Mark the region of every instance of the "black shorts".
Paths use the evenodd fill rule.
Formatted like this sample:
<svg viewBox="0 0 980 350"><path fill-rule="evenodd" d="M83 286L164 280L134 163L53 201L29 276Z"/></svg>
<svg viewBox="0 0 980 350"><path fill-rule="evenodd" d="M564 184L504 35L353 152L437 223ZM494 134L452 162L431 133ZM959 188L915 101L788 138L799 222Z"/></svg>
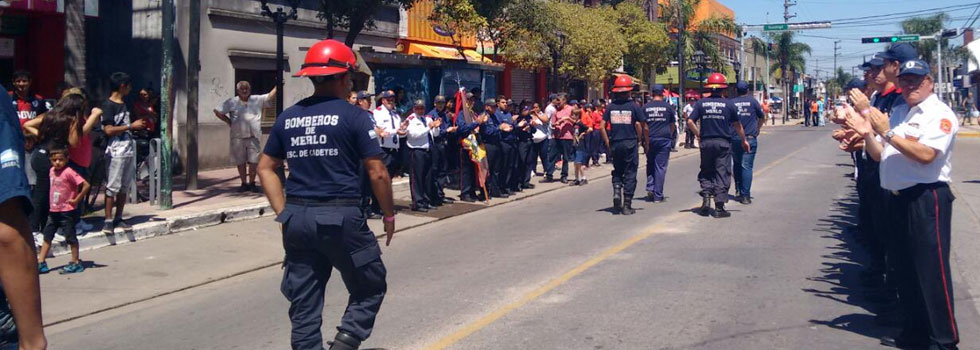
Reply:
<svg viewBox="0 0 980 350"><path fill-rule="evenodd" d="M43 237L44 241L50 243L59 229L63 228L65 239L69 244L78 244L77 236L75 230L75 225L79 218L77 209L70 212L50 212L49 214L48 221L43 231Z"/></svg>

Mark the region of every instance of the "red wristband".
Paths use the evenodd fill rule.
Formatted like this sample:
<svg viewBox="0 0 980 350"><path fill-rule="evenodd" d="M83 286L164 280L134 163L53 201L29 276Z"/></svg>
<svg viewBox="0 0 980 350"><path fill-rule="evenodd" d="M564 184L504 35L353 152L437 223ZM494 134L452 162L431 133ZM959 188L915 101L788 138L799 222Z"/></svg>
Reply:
<svg viewBox="0 0 980 350"><path fill-rule="evenodd" d="M395 221L395 217L393 216L387 216L383 218L383 222L388 223L394 223Z"/></svg>
<svg viewBox="0 0 980 350"><path fill-rule="evenodd" d="M867 116L870 112L870 108L866 109L865 109L861 111L861 115L863 116Z"/></svg>

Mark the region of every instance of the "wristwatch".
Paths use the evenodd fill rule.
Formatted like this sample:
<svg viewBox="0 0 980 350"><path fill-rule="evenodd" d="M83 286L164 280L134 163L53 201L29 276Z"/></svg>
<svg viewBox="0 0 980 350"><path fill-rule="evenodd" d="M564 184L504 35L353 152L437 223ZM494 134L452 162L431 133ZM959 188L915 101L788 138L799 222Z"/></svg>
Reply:
<svg viewBox="0 0 980 350"><path fill-rule="evenodd" d="M884 135L884 140L889 144L891 139L895 134L894 130L889 129Z"/></svg>

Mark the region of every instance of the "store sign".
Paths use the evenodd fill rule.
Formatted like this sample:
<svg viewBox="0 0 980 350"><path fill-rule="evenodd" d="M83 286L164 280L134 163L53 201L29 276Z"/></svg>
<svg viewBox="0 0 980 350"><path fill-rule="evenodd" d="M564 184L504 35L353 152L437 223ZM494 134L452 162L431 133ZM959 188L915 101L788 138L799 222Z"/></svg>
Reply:
<svg viewBox="0 0 980 350"><path fill-rule="evenodd" d="M64 0L6 0L11 4L9 8L30 11L52 13L64 13ZM99 0L84 0L84 12L86 16L94 17L98 17L99 13Z"/></svg>
<svg viewBox="0 0 980 350"><path fill-rule="evenodd" d="M15 43L14 39L8 38L0 38L0 58L13 58L15 53Z"/></svg>

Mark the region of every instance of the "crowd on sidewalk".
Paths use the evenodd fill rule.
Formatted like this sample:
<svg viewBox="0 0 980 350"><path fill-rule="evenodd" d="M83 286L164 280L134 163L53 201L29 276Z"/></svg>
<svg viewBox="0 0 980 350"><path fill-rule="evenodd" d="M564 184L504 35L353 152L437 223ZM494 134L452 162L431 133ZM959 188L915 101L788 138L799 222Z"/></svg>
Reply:
<svg viewBox="0 0 980 350"><path fill-rule="evenodd" d="M76 273L85 270L78 257L78 236L94 228L79 218L91 212L95 207L99 194L103 194L105 207L103 233L114 234L114 228L126 230L131 228L123 216L128 193L136 178L137 162L145 158L148 140L158 136L155 94L151 88L139 89L139 96L129 101L129 95L133 90L130 78L126 73L114 73L110 78L110 95L105 101L95 102L81 87L61 86L58 99L45 99L32 91L32 75L25 70L14 73L13 88L9 95L25 140L25 166L23 170L30 185L32 210L29 217L30 226L41 249L38 256L40 273L46 273L49 269L45 261L52 242L65 242L71 247L72 261L62 269L61 273Z"/></svg>
<svg viewBox="0 0 980 350"><path fill-rule="evenodd" d="M906 349L956 349L960 340L954 310L950 260L952 203L954 198L949 187L953 145L960 125L954 112L933 92L934 84L929 64L919 59L916 49L907 44L895 44L863 65L864 79L856 79L847 86L847 102L828 114L841 128L832 135L840 142L840 149L851 154L854 161L859 208L856 238L867 250L870 262L860 276L866 299L877 304L875 321L881 325L900 328L900 333L880 339L883 345Z"/></svg>

